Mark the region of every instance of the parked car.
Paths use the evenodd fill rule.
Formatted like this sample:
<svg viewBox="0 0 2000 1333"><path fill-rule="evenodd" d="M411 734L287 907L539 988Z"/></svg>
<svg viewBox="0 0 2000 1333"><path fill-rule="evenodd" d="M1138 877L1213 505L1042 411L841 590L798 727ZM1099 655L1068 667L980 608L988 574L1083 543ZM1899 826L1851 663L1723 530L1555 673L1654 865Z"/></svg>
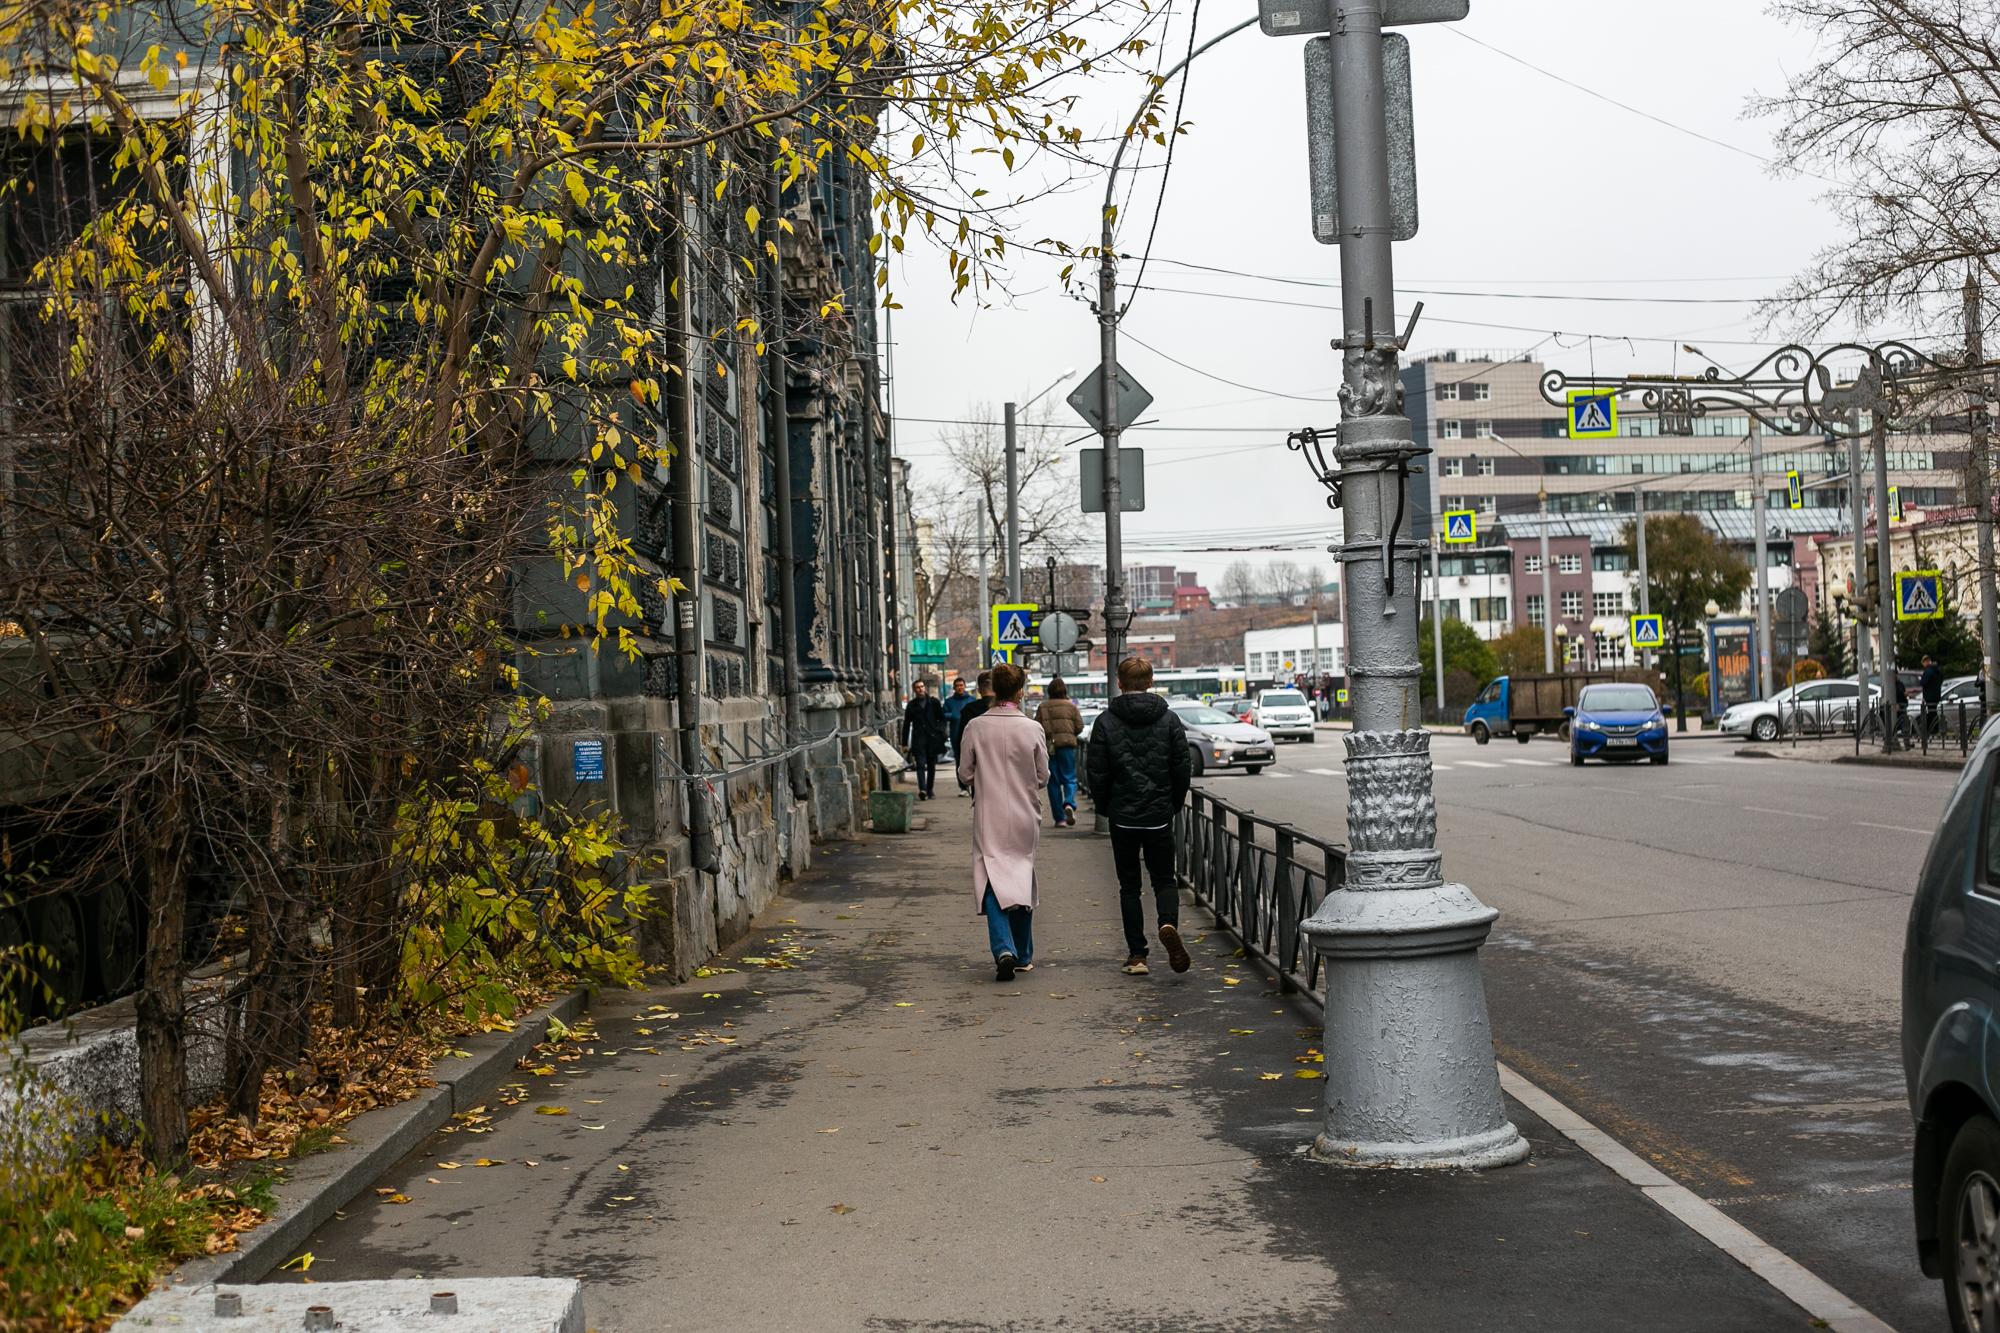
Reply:
<svg viewBox="0 0 2000 1333"><path fill-rule="evenodd" d="M1227 713L1209 706L1194 703L1172 705L1172 711L1182 722L1188 737L1196 776L1202 775L1206 770L1239 767L1253 776L1276 760L1273 738L1263 728L1239 721Z"/></svg>
<svg viewBox="0 0 2000 1333"><path fill-rule="evenodd" d="M1231 694L1218 695L1207 701L1209 706L1226 713L1240 720L1252 707L1252 701L1247 696Z"/></svg>
<svg viewBox="0 0 2000 1333"><path fill-rule="evenodd" d="M1719 720L1718 729L1722 735L1745 736L1768 743L1787 733L1812 734L1854 730L1860 686L1853 678L1804 682L1776 692L1768 699L1730 705ZM1880 685L1870 680L1871 708L1881 697Z"/></svg>
<svg viewBox="0 0 2000 1333"><path fill-rule="evenodd" d="M1955 726L1959 705L1963 702L1968 720L1976 719L1981 692L1979 675L1947 678L1942 684L1940 703L1942 715L1947 724ZM1908 714L1914 723L1920 716L1923 708L1920 685L1909 688Z"/></svg>
<svg viewBox="0 0 2000 1333"><path fill-rule="evenodd" d="M1315 720L1310 706L1301 690L1291 688L1266 689L1258 693L1255 704L1247 720L1249 724L1261 729L1274 738L1284 736L1310 743L1315 740Z"/></svg>
<svg viewBox="0 0 2000 1333"><path fill-rule="evenodd" d="M1651 688L1637 684L1607 683L1590 685L1578 694L1576 705L1563 709L1569 720L1570 759L1573 766L1582 766L1587 758L1611 761L1636 761L1643 758L1664 766L1670 758L1666 718Z"/></svg>
<svg viewBox="0 0 2000 1333"><path fill-rule="evenodd" d="M2000 896L2000 728L1981 736L1951 794L1917 879L1903 958L1901 1045L1909 1102L1916 1128L1911 1174L1918 1257L1924 1275L1941 1279L1953 1330L1992 1328L1994 1324L1992 1275L2000 1266L2000 1132L2000 1065L1992 1058L2000 1040Z"/></svg>

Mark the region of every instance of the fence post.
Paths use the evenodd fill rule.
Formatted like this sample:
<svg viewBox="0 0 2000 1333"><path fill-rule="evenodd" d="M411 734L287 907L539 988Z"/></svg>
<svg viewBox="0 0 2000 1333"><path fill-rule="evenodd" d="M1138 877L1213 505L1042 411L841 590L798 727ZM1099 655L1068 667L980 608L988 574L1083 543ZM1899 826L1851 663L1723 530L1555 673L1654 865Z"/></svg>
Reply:
<svg viewBox="0 0 2000 1333"><path fill-rule="evenodd" d="M1274 877L1273 899L1276 913L1277 958L1280 989L1282 993L1292 993L1297 989L1292 977L1293 960L1298 936L1299 915L1293 893L1293 870L1296 830L1290 824L1278 824L1274 829L1277 859Z"/></svg>
<svg viewBox="0 0 2000 1333"><path fill-rule="evenodd" d="M1246 812L1238 812L1237 819L1238 853L1237 868L1237 919L1246 944L1254 941L1258 933L1256 881L1256 867L1257 863L1253 817Z"/></svg>

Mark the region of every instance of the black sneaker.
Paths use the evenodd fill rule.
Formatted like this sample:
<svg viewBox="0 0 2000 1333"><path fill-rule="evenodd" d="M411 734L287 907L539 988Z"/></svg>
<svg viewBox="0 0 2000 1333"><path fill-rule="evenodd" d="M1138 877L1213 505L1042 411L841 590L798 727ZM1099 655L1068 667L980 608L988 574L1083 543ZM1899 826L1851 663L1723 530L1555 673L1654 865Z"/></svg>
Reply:
<svg viewBox="0 0 2000 1333"><path fill-rule="evenodd" d="M1171 968L1174 972L1179 973L1187 971L1191 965L1191 957L1182 941L1176 925L1164 922L1159 928L1159 939L1167 951Z"/></svg>
<svg viewBox="0 0 2000 1333"><path fill-rule="evenodd" d="M1018 964L1017 956L1010 952L1003 952L996 958L996 980L1000 982L1013 981Z"/></svg>

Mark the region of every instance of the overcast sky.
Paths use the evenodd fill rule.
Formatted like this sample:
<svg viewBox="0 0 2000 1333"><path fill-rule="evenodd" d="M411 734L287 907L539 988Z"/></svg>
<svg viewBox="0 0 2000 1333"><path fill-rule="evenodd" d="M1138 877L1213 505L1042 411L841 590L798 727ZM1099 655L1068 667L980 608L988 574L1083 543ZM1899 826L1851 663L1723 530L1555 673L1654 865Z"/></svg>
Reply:
<svg viewBox="0 0 2000 1333"><path fill-rule="evenodd" d="M1826 184L1771 172L1770 123L1743 118L1747 98L1775 91L1813 56L1810 38L1781 26L1751 0L1475 0L1465 24L1411 27L1422 220L1419 235L1396 250L1399 302L1399 323L1419 296L1426 304L1414 354L1453 349L1533 354L1564 368L1690 369L1679 343L1692 341L1729 366L1747 369L1774 338L1758 326L1753 306L1838 235L1819 197ZM1338 252L1311 239L1305 153L1303 40L1265 38L1254 26L1193 62L1183 113L1193 130L1178 143L1145 285L1132 301L1120 359L1156 397L1145 426L1125 438L1146 450L1148 510L1126 518L1127 562L1176 563L1213 579L1235 558L1321 560L1335 520L1284 431L1337 421L1336 292L1306 285L1337 278ZM1098 331L1087 307L1061 290L1061 260L1019 253L1008 293L987 306L952 301L942 263L914 244L895 272L894 365L899 447L924 480L941 472L940 419L964 418L976 405L1030 397L1067 368L1095 366ZM1095 244L1101 181L1033 204L1015 234ZM1121 252L1142 251L1160 183L1159 150L1149 145L1118 235ZM1088 117L1123 122L1144 90L1130 80L1098 79ZM1203 33L1218 33L1252 11L1245 3L1208 0L1200 15ZM1197 549L1269 543L1299 547L1273 555ZM1566 78L1660 120L1615 107L1551 76ZM1179 58L1187 30L1177 18L1167 44Z"/></svg>

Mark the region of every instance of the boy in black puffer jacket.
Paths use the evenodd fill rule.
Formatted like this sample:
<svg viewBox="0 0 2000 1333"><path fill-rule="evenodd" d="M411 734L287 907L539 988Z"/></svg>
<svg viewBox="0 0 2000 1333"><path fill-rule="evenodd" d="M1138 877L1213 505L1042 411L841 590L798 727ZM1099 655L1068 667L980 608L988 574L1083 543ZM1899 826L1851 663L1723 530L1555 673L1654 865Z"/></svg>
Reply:
<svg viewBox="0 0 2000 1333"><path fill-rule="evenodd" d="M1186 972L1191 961L1178 931L1178 893L1174 865L1173 819L1186 798L1192 779L1192 757L1184 727L1162 698L1150 692L1154 673L1149 662L1135 656L1118 664L1117 679L1121 692L1094 723L1086 760L1091 797L1110 825L1128 959L1122 970L1135 976L1148 973L1140 874L1141 859L1153 886L1160 940L1175 972Z"/></svg>

